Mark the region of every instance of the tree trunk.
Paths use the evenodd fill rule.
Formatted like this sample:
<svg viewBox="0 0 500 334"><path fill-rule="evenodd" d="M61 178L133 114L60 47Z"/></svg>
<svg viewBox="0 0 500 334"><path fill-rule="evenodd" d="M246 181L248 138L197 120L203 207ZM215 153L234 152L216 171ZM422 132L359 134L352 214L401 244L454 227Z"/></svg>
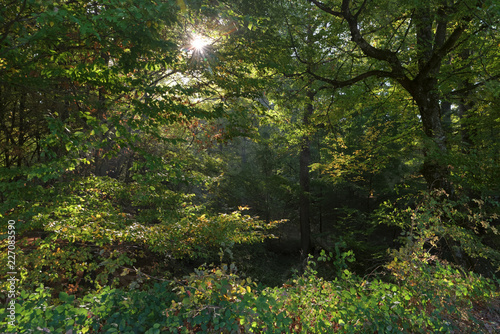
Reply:
<svg viewBox="0 0 500 334"><path fill-rule="evenodd" d="M462 143L463 151L467 153L472 146L473 142L471 136L470 129L465 122L469 116L469 111L473 108L474 104L473 100L468 99L466 95L461 97L458 107L458 116L460 120L460 132ZM461 52L460 57L465 60L469 58L472 52L468 49ZM471 84L469 81L464 81L459 88L460 89L464 88Z"/></svg>
<svg viewBox="0 0 500 334"><path fill-rule="evenodd" d="M447 153L446 134L442 124L440 98L438 86L437 74L440 72L441 62L437 62L429 67L435 49L439 48L444 44L446 35L446 19L442 18L437 20L437 26L435 36L433 32L433 21L431 11L429 7L424 5L418 9L415 18L416 24L418 55L418 66L419 72L413 81L409 91L418 107L420 114L424 133L430 140L424 144L424 161L421 171L427 183L429 189L444 189L448 194L452 192L452 187L448 180L449 173L446 164L443 160Z"/></svg>
<svg viewBox="0 0 500 334"><path fill-rule="evenodd" d="M300 205L299 209L300 215L301 249L302 254L305 258L311 249L310 213L310 183L309 166L311 163L310 138L307 132L310 122L310 117L313 112L313 107L312 103L315 95L313 92L308 92L309 101L303 116L303 125L307 134L303 134L300 156L300 170L299 174L300 192Z"/></svg>
<svg viewBox="0 0 500 334"><path fill-rule="evenodd" d="M424 133L430 139L428 143L425 143L424 150L424 162L421 171L427 183L429 189L443 189L448 193L452 193L452 188L448 180L448 169L443 160L447 153L446 137L441 120L441 109L439 99L437 95L437 89L433 91L433 86L432 79L416 84L415 90L409 92L411 93L418 107L420 114Z"/></svg>

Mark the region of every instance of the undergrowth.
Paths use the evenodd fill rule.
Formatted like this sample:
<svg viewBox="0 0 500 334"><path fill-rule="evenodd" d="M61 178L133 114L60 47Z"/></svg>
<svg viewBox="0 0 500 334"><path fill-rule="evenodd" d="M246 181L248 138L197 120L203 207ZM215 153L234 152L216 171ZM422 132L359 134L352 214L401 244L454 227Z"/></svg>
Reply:
<svg viewBox="0 0 500 334"><path fill-rule="evenodd" d="M318 259L309 258L306 269L282 286L272 288L260 286L250 278L236 274L237 268L230 264L203 266L183 278L160 282L148 289L128 291L107 287L78 299L62 291L56 299L52 297L49 289L41 285L32 293L23 291L16 305L17 333L65 333L70 330L77 333L313 333L337 332L344 333L488 333L488 328L498 328L498 323L485 323L480 317L480 308L490 308L500 313L498 283L470 272L466 272L434 259L432 263L425 255L425 251L407 248L394 252L394 260L387 266L389 277L360 278L347 269L345 261L351 254L341 257L323 252ZM315 268L318 262L337 262L338 278L331 280L319 277ZM8 312L3 308L0 312L4 317ZM6 320L0 326L6 329Z"/></svg>
<svg viewBox="0 0 500 334"><path fill-rule="evenodd" d="M497 259L498 251L492 247L476 248L483 230L496 239L496 207L485 202L440 200L427 200L425 204L403 210L387 207L377 213L381 219L390 220L402 230L400 248L389 251L389 261L377 273L362 278L352 270L355 255L344 242L335 244L333 252L321 251L318 256L307 258L304 263L285 283L265 286L246 274L252 274L252 265L242 266L241 253L234 257L235 244L260 244L274 225L244 214L245 207L227 214L211 213L192 204L188 195L170 197L170 190L162 185L120 184L108 178L94 179L90 178L54 186L22 189L33 198L42 193L44 201L5 203L2 209L8 219L15 220L19 238L16 251L17 276L15 306L15 328L9 325L8 281L0 285L0 296L6 306L0 310L0 333L320 333L491 333L500 329L500 304L499 281L485 277L445 260L437 250L444 241L453 241L473 258ZM174 260L191 261L195 260L218 264L203 265L184 275L171 272L166 263ZM0 263L6 268L7 259L3 251ZM4 237L0 242L5 246L8 240Z"/></svg>

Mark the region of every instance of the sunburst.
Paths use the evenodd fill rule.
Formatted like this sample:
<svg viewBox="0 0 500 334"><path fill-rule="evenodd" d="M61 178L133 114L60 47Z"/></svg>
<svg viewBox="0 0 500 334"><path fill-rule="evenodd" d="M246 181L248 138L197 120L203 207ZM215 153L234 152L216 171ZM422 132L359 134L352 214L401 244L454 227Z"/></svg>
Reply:
<svg viewBox="0 0 500 334"><path fill-rule="evenodd" d="M198 36L194 36L190 43L192 48L193 49L198 52L202 52L205 50L206 46L210 44L209 40L206 38L205 38L202 36L196 35Z"/></svg>

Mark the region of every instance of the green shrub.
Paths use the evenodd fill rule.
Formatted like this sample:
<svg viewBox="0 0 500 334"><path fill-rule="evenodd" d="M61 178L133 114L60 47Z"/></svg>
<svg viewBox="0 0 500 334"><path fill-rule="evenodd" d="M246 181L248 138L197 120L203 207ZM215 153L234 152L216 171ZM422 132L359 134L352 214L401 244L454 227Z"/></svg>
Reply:
<svg viewBox="0 0 500 334"><path fill-rule="evenodd" d="M188 195L178 194L174 196L165 186L133 183L126 184L107 177L88 177L66 182L60 182L48 187L35 187L30 194L31 199L9 209L0 207L9 213L8 219L19 221L16 225L16 234L18 246L16 250L16 264L19 277L18 288L31 291L41 284L59 289L70 294L98 290L105 286L118 287L117 277L125 270L133 271L132 267L141 254L147 251L171 258L214 258L222 243L255 243L271 236L270 231L278 222L267 223L243 213L247 208L241 208L229 214L212 214L201 208L184 201L189 199ZM7 282L0 282L0 298L5 297ZM7 251L0 254L0 265L7 266ZM6 234L0 236L0 247L7 244ZM26 237L35 232L43 237L30 240ZM154 216L143 215L144 210L156 212ZM146 221L148 217L157 221ZM5 202L0 205L7 205L12 202Z"/></svg>
<svg viewBox="0 0 500 334"><path fill-rule="evenodd" d="M324 333L334 331L340 333L447 333L470 331L477 333L488 333L479 313L474 309L477 304L487 305L500 297L497 287L492 281L472 273L467 273L438 262L432 263L420 253L403 249L393 252L394 259L388 266L392 279L373 278L369 281L357 276L344 268L339 278L329 281L317 275L315 262L311 257L304 272L280 287L266 288L258 285L250 279L239 276L234 265L203 266L182 279L163 282L143 291L136 290L128 291L106 287L100 293L92 293L77 299L62 292L57 299L52 297L50 290L41 286L33 293L23 292L17 302L18 333L35 333L45 328L52 333L64 333L70 329L78 333L228 333L240 332L249 333ZM348 259L350 254L335 259L342 269L342 259ZM0 324L0 329L6 329L7 322L3 320ZM0 316L6 315L7 309L0 309ZM329 258L323 252L321 261Z"/></svg>

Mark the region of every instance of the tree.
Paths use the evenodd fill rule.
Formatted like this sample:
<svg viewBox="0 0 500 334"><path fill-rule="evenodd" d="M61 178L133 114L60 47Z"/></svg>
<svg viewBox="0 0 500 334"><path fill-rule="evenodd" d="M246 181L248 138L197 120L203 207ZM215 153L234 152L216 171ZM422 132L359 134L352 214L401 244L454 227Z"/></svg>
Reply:
<svg viewBox="0 0 500 334"><path fill-rule="evenodd" d="M425 150L425 160L421 170L430 189L443 188L450 194L453 190L449 180L449 171L444 159L449 151L446 133L442 123L441 104L447 95L457 93L460 87L447 87L445 83L449 75L448 69L454 70L461 65L454 62L464 43L469 43L476 38L476 33L494 29L490 22L482 20L487 14L489 3L469 1L448 2L444 1L415 3L402 1L389 1L377 4L365 1L361 3L349 0L326 2L311 0L312 5L336 20L331 27L343 26L351 41L349 44L351 57L361 58L363 63L356 61L357 67L342 77L335 73L308 69L307 73L313 77L338 88L344 87L374 77L379 78L383 84L388 81L397 83L410 94L418 108L423 130L428 140ZM464 91L470 91L497 77L497 73L475 73L476 83ZM481 51L491 57L494 45L488 44ZM335 47L342 50L345 42L341 41ZM451 61L452 66L444 66Z"/></svg>
<svg viewBox="0 0 500 334"><path fill-rule="evenodd" d="M178 77L183 74L189 75L189 58L178 46L185 37L180 32L177 20L177 5L171 2L123 1L88 2L84 1L52 2L27 0L20 2L4 2L0 56L1 91L0 100L2 107L1 136L2 146L1 167L23 167L46 166L33 174L46 181L76 168L90 170L85 165L92 162L94 174L106 174L107 158L129 149L141 152L140 134L145 134L160 141L171 140L165 134L165 126L196 115L205 115L210 112L190 103L189 98L193 91L188 85L179 83ZM203 96L203 89L198 89L196 94Z"/></svg>

